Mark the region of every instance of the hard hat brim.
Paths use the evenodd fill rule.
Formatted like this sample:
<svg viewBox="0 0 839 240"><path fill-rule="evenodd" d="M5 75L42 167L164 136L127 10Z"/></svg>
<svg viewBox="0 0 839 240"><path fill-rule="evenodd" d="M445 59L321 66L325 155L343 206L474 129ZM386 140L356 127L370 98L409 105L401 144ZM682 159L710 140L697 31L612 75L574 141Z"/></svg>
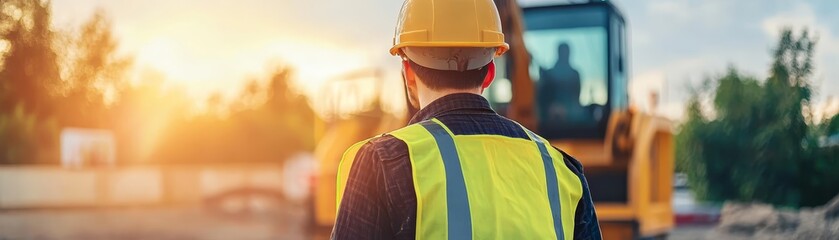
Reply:
<svg viewBox="0 0 839 240"><path fill-rule="evenodd" d="M400 50L408 60L427 68L439 70L454 71L462 71L478 69L487 65L496 57L497 47L490 47L486 48L482 47L405 47Z"/></svg>
<svg viewBox="0 0 839 240"><path fill-rule="evenodd" d="M390 54L395 56L398 55L402 55L401 49L405 47L467 47L490 48L497 48L495 56L498 57L505 53L509 48L509 44L505 43L479 42L402 42L392 47L389 51Z"/></svg>

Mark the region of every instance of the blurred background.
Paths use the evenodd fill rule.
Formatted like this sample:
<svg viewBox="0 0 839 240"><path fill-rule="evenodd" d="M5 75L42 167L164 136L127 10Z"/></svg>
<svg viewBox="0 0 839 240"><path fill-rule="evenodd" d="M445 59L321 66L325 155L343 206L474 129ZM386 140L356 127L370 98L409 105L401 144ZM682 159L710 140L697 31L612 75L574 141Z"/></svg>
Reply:
<svg viewBox="0 0 839 240"><path fill-rule="evenodd" d="M277 0L209 1L179 0L121 1L91 0L0 0L0 239L291 239L324 238L328 229L315 214L334 211L334 204L312 196L321 191L335 193L328 186L340 155L353 142L403 126L412 111L406 107L399 60L387 53L402 1ZM613 0L605 4L620 23L620 71L627 80L597 75L600 49L572 45L612 41L604 36L550 37L544 32L527 32L523 35L530 55L530 74L534 81L558 60L553 52L560 41L572 43L571 65L583 76L583 92L578 103L617 109L611 81L623 81L626 110L670 122L665 154L674 156L662 171L669 173L649 180L668 188L661 199L667 206L662 233L672 239L792 239L835 239L839 232L839 202L833 198L839 193L839 26L839 2L824 0L790 1ZM516 91L515 76L502 74L487 96L503 115L519 95L532 99L541 93ZM586 1L519 0L524 8L579 4L599 6ZM624 162L623 191L635 190L631 164ZM530 28L530 13L538 10L525 10L523 27ZM612 192L608 181L599 187ZM571 12L585 14L582 7Z"/></svg>

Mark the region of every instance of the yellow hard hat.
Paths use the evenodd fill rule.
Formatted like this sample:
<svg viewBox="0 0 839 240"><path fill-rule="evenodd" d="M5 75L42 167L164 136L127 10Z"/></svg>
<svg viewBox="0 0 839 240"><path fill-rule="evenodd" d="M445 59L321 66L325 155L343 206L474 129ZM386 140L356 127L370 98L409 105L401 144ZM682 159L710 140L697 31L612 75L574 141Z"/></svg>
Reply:
<svg viewBox="0 0 839 240"><path fill-rule="evenodd" d="M443 70L466 70L479 68L489 63L493 58L501 55L509 49L509 45L505 43L498 11L492 0L406 0L402 6L393 40L393 46L390 50L391 55L399 55L425 67Z"/></svg>

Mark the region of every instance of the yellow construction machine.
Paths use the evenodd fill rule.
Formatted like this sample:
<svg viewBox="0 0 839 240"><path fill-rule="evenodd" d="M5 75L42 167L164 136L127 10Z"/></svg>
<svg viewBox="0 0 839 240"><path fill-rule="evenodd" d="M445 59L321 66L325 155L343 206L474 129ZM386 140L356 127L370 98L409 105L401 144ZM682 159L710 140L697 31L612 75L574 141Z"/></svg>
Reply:
<svg viewBox="0 0 839 240"><path fill-rule="evenodd" d="M336 190L338 164L345 150L358 141L405 126L408 115L399 111L395 113L386 111L383 107L381 93L388 84L384 83L385 73L380 69L362 69L337 76L325 83L314 103L315 107L318 111L318 115L315 132L317 143L314 153L317 163L317 169L310 184L312 197L308 205L309 218L308 225L309 230L319 239L327 238L335 219L336 211ZM387 79L394 81L400 81L396 79Z"/></svg>
<svg viewBox="0 0 839 240"><path fill-rule="evenodd" d="M495 0L501 16L505 37L511 48L505 56L496 60L498 78L484 94L496 111L534 130L553 144L573 156L583 164L603 233L604 239L648 239L663 238L674 225L672 209L673 147L672 123L665 119L630 109L627 87L628 79L628 63L625 21L620 11L609 1L599 1L520 7L516 0ZM315 222L322 226L332 226L335 216L335 172L342 152L353 142L364 139L379 133L354 129L361 126L346 126L347 129L335 128L343 144L328 144L329 148L319 146L316 155L321 161L321 169L315 199Z"/></svg>
<svg viewBox="0 0 839 240"><path fill-rule="evenodd" d="M628 63L625 18L611 2L605 1L520 7L515 0L496 0L505 33L511 49L503 58L497 59L497 80L484 94L497 111L521 123L549 140L553 144L576 158L584 165L585 171L605 239L645 239L665 237L674 224L672 209L673 147L672 123L666 119L631 110L628 99Z"/></svg>

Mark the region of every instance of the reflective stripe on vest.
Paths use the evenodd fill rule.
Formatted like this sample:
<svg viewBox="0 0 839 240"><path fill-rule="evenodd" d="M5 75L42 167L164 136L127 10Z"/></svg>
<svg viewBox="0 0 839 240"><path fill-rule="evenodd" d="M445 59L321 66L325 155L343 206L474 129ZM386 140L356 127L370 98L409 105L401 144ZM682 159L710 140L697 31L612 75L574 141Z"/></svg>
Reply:
<svg viewBox="0 0 839 240"><path fill-rule="evenodd" d="M445 170L447 202L447 215L449 222L447 228L449 239L471 239L471 233L472 225L466 186L464 182L463 173L454 140L442 126L432 121L425 121L420 124L432 134L439 149Z"/></svg>
<svg viewBox="0 0 839 240"><path fill-rule="evenodd" d="M528 129L525 130L530 138L537 143L540 153L545 171L548 197L550 204L555 233L558 239L564 239L563 229L562 228L561 209L558 190L559 190L556 175L556 171L552 163L553 161L548 151L545 143L541 139Z"/></svg>
<svg viewBox="0 0 839 240"><path fill-rule="evenodd" d="M571 239L573 234L573 217L582 192L582 186L578 177L566 167L560 153L548 145L547 141L525 129L531 140L495 135L454 135L438 120L434 119L405 127L389 134L407 143L417 201L416 239ZM366 140L348 149L339 167L337 203L341 200L343 189L357 151Z"/></svg>

